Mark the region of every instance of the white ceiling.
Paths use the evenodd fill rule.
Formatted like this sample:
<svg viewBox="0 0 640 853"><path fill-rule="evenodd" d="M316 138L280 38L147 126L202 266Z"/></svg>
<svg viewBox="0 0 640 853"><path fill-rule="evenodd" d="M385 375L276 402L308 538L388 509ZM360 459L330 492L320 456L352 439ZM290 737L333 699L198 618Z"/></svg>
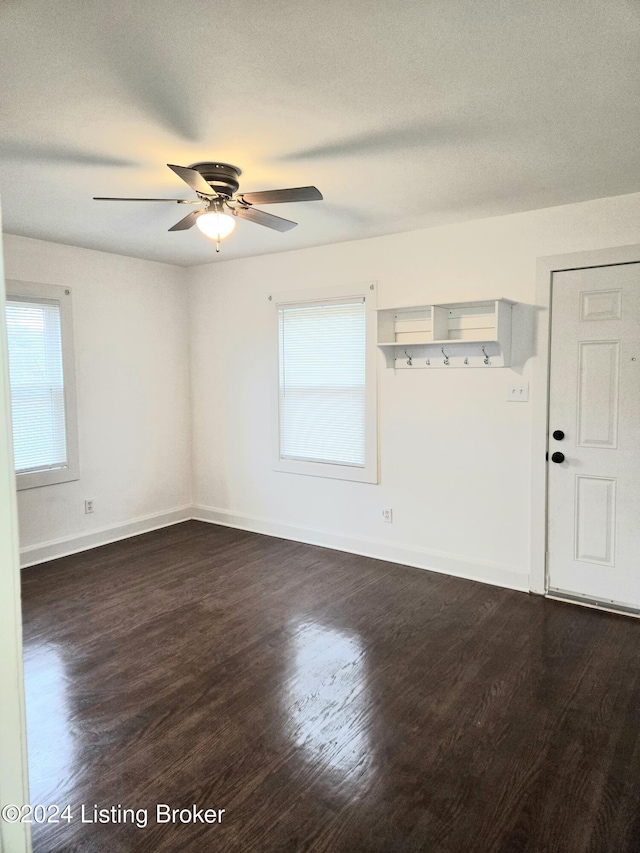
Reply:
<svg viewBox="0 0 640 853"><path fill-rule="evenodd" d="M0 188L5 232L185 265L215 261L215 246L196 230L166 233L190 208L171 204L94 202L92 196L196 197L164 164L219 160L242 168L241 191L316 184L325 201L268 207L269 212L299 221L298 229L282 234L242 220L222 246L220 260L287 250L544 207L640 190L640 5L634 0L365 0L326 0L322 3L293 0L100 0L4 0L0 5Z"/></svg>

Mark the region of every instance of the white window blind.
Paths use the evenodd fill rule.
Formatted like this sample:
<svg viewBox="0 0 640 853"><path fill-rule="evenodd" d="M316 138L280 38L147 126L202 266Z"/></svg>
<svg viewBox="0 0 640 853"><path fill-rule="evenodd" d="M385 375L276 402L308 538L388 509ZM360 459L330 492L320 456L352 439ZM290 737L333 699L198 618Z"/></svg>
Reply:
<svg viewBox="0 0 640 853"><path fill-rule="evenodd" d="M366 331L364 298L327 302L278 305L279 337L280 453L281 459L298 460L361 467L365 466L365 425Z"/></svg>
<svg viewBox="0 0 640 853"><path fill-rule="evenodd" d="M16 299L9 296L6 305L15 466L16 474L64 467L67 463L67 451L60 311L59 303L54 300Z"/></svg>

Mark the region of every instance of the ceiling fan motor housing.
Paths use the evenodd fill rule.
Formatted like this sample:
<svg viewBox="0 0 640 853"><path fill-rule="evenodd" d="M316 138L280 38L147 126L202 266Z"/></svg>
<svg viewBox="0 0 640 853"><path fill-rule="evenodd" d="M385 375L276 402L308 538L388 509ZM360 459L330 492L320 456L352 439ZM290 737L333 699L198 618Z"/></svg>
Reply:
<svg viewBox="0 0 640 853"><path fill-rule="evenodd" d="M239 168L229 164L210 162L202 162L193 164L189 167L199 172L202 176L217 194L231 198L237 191L239 187L239 178L241 171Z"/></svg>

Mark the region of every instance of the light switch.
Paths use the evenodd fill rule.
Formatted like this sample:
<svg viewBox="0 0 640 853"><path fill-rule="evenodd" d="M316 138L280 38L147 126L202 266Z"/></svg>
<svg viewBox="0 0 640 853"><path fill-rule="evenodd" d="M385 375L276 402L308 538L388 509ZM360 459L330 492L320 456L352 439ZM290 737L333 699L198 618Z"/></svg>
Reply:
<svg viewBox="0 0 640 853"><path fill-rule="evenodd" d="M529 382L523 382L521 383L511 383L508 388L507 401L512 402L527 402L529 398Z"/></svg>

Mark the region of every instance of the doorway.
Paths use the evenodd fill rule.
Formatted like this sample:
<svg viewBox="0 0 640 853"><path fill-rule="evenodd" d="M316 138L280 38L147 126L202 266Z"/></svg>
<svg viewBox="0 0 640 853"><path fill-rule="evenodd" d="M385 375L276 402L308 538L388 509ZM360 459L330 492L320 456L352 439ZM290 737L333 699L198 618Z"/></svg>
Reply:
<svg viewBox="0 0 640 853"><path fill-rule="evenodd" d="M640 498L638 491L640 376L640 247L634 246L539 259L537 301L540 308L538 326L539 355L533 368L540 392L534 402L531 591L566 596L581 602L634 610L640 609L640 592L633 557ZM545 308L553 308L551 323Z"/></svg>
<svg viewBox="0 0 640 853"><path fill-rule="evenodd" d="M640 569L637 558L640 546L640 263L554 272L552 283L549 408L548 535L548 592L583 597L596 603L640 610Z"/></svg>

